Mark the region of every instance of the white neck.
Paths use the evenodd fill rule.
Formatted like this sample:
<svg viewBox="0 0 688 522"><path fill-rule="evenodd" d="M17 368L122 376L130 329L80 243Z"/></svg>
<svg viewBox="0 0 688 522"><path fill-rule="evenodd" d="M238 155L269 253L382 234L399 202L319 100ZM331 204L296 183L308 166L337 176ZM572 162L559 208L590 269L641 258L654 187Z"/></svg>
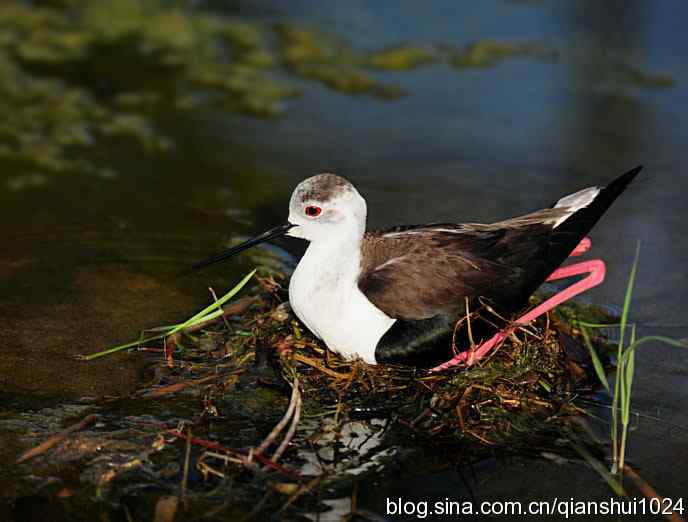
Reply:
<svg viewBox="0 0 688 522"><path fill-rule="evenodd" d="M356 287L360 269L360 240L352 235L343 235L311 242L292 276L290 283L290 301L294 310L304 323L320 338L324 338L323 314L334 308L340 308L349 298L352 291ZM324 306L326 310L312 305L315 301Z"/></svg>
<svg viewBox="0 0 688 522"><path fill-rule="evenodd" d="M295 313L315 335L325 341L329 348L347 357L358 356L371 363L375 362L374 353L378 340L394 321L369 302L358 288L357 283L360 271L360 250L362 235L359 231L351 229L311 243L292 276L289 287L290 303Z"/></svg>

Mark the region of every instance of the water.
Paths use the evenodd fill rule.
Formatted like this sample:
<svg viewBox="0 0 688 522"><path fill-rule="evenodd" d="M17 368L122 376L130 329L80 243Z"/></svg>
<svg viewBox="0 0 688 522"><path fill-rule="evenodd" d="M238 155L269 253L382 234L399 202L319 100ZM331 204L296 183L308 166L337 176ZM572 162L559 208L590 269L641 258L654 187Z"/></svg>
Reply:
<svg viewBox="0 0 688 522"><path fill-rule="evenodd" d="M348 2L335 5L318 2L199 2L197 8L260 22L289 21L307 23L347 40L358 50L379 49L404 43L461 47L479 39L542 43L559 54L556 61L513 56L491 67L460 69L441 63L401 72L373 72L377 80L402 87L408 94L397 100L339 93L307 79L290 78L303 91L301 97L284 101L285 115L275 119L259 119L201 106L192 111L162 110L154 119L175 144L168 150L145 152L126 141L95 150L95 163L117 170L114 177L74 169L56 175L31 168L16 182L17 162L4 161L0 192L0 278L0 318L4 341L0 378L4 388L21 393L26 408L42 400L40 393L63 399L126 393L142 382L142 364L135 358L123 355L84 365L72 357L127 340L139 329L178 320L206 301L207 285L225 288L253 266L243 258L199 275L181 278L177 274L193 261L213 252L230 237L258 232L283 221L291 188L305 176L329 170L351 178L368 200L370 226L431 221L494 221L533 210L583 186L602 183L638 164L646 165L641 178L613 207L592 233L593 252L607 262L607 281L584 297L596 303L620 305L637 240L641 242L641 259L632 315L644 332L687 338L684 228L688 214L683 195L688 189L684 144L688 142L688 97L683 20L688 13L688 4L676 1L580 2L551 3L496 0L482 3L435 2L430 10L415 2ZM687 355L674 348L647 346L638 356L633 408L642 414L630 436L630 460L664 497L686 493ZM366 488L358 501L382 514L384 496L453 497L488 499L546 499L557 495L596 499L609 496L598 478L585 467L519 459L476 468L474 478L463 481L458 473L397 476ZM669 75L673 85L663 87L659 74ZM285 248L298 253L299 245L284 242Z"/></svg>

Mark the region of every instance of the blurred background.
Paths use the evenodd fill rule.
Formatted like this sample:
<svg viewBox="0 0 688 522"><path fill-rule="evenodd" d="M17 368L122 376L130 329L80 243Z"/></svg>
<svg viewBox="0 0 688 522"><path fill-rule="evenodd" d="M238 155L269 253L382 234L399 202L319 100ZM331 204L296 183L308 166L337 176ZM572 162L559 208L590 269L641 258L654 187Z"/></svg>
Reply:
<svg viewBox="0 0 688 522"><path fill-rule="evenodd" d="M0 326L2 337L0 385L26 408L45 395L67 398L125 393L140 381L140 362L124 355L84 365L72 357L129 340L140 328L177 321L207 300L207 285L223 291L254 266L255 258L241 257L197 275L180 277L180 271L235 239L283 222L291 190L302 178L328 170L350 178L368 200L370 227L433 221L495 221L537 209L576 189L605 182L640 163L646 166L639 180L613 207L592 233L593 254L607 261L607 281L584 297L597 304L620 306L637 241L641 241L640 266L632 316L646 333L687 337L686 146L688 139L687 3L681 0L556 1L540 0L322 2L318 1L6 0L0 5ZM647 479L667 496L687 491L688 357L677 349L651 345L639 355L634 408L641 412L628 451ZM572 494L607 495L591 471L537 462L492 464L480 472L482 494L523 498L555 487ZM411 483L417 495L458 493L463 487L457 477L433 476L371 486L368 501L372 507L390 491ZM289 263L302 246L286 242L276 251ZM524 483L519 477L535 470L541 478Z"/></svg>

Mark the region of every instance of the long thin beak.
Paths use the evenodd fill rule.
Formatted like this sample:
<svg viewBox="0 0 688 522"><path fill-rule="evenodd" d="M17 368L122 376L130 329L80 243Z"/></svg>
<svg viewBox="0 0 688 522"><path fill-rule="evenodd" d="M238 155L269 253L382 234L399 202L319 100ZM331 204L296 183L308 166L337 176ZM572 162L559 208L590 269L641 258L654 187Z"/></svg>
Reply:
<svg viewBox="0 0 688 522"><path fill-rule="evenodd" d="M295 225L288 222L271 229L257 236L227 250L210 257L197 262L192 265L192 269L199 269L216 263L224 260L256 245L285 235Z"/></svg>

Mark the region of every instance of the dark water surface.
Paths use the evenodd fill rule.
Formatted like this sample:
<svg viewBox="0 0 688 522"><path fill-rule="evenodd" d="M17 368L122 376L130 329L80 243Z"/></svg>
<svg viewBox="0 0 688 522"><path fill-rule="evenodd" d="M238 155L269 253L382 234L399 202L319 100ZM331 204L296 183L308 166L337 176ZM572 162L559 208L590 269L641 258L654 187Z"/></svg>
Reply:
<svg viewBox="0 0 688 522"><path fill-rule="evenodd" d="M584 297L597 303L620 306L637 241L642 241L640 265L632 315L645 332L687 338L687 218L688 71L686 65L688 4L682 1L532 2L498 0L485 2L434 2L431 9L418 2L235 2L200 2L200 7L251 20L305 22L344 39L362 51L406 43L460 47L480 39L543 44L558 56L553 61L514 56L488 67L456 68L441 62L402 72L375 72L376 79L402 87L408 95L395 100L339 93L313 82L293 78L303 96L285 102L284 116L263 120L207 108L158 115L158 122L174 140L171 149L149 154L125 145L102 153L98 161L118 172L113 178L70 171L20 186L10 182L0 184L0 322L3 338L0 384L24 396L26 407L40 400L36 393L68 398L126 393L142 381L138 359L124 354L84 365L71 357L129 340L138 329L181 319L206 301L207 285L225 289L253 266L239 258L202 274L180 278L179 271L220 247L228 238L254 233L284 220L291 188L303 177L327 170L349 177L368 200L370 226L437 221L495 221L539 208L576 189L606 181L637 164L646 165L641 178L614 206L592 233L593 253L607 262L607 281ZM662 346L647 346L638 356L633 408L641 414L630 437L630 460L662 495L677 497L688 491L688 354ZM604 498L609 495L598 477L582 465L558 465L543 461L518 461L478 469L471 488L478 499ZM410 470L395 481L367 488L358 501L384 514L384 496L467 498L466 484L455 474L416 475ZM12 163L5 162L0 179L12 180Z"/></svg>

